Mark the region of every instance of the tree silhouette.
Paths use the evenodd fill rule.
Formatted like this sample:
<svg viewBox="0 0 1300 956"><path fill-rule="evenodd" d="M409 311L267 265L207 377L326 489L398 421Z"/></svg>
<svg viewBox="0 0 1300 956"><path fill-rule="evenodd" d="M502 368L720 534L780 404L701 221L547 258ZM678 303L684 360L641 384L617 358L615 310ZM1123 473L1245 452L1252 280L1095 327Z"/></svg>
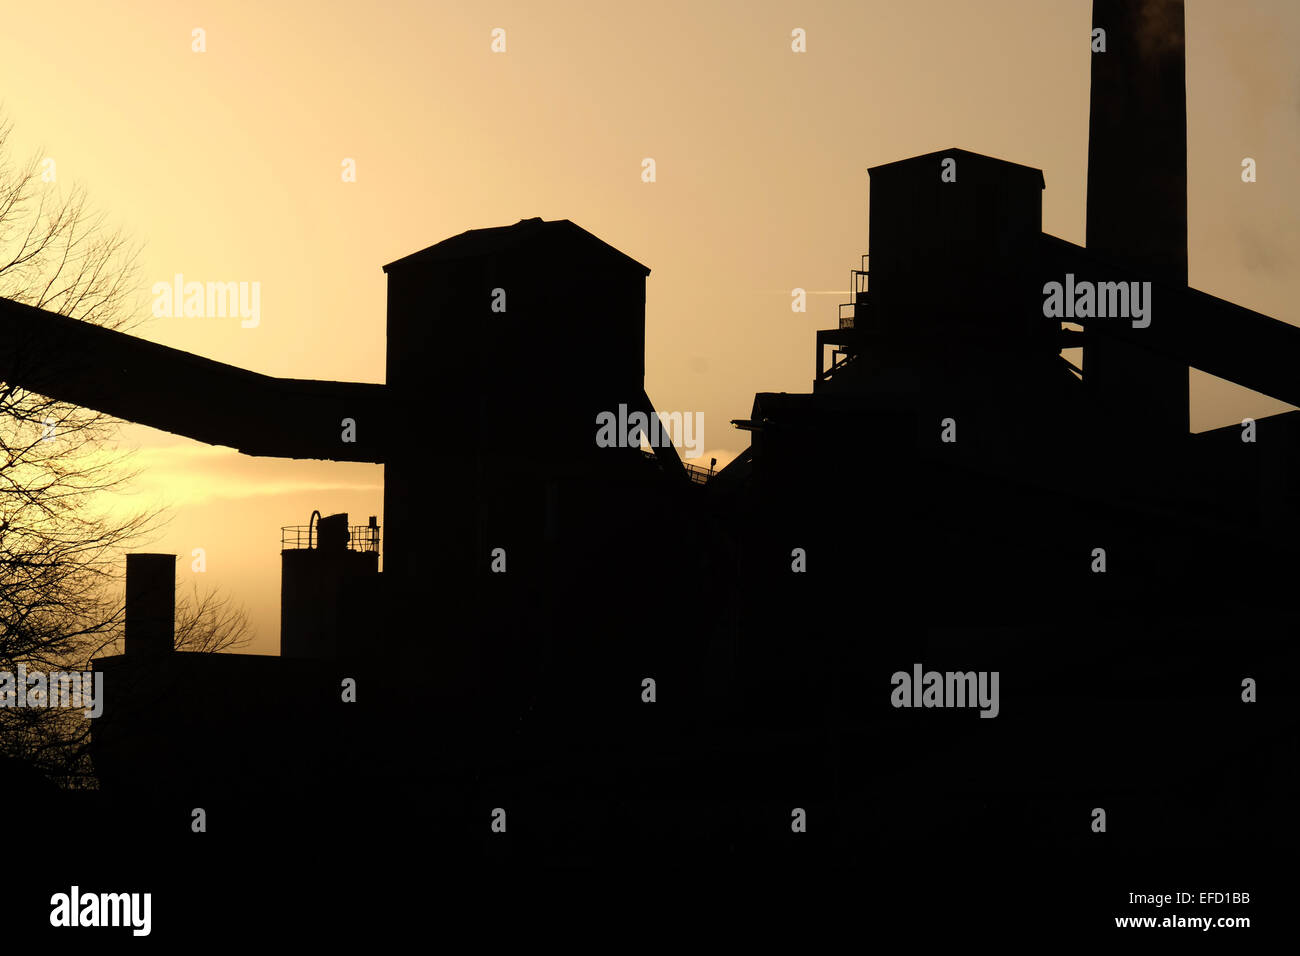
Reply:
<svg viewBox="0 0 1300 956"><path fill-rule="evenodd" d="M231 598L222 596L216 591L201 592L195 584L192 599L178 600L174 646L177 651L200 653L218 653L236 650L250 644L251 636L246 610L233 604Z"/></svg>
<svg viewBox="0 0 1300 956"><path fill-rule="evenodd" d="M121 641L124 619L121 582L126 548L140 545L159 525L157 513L114 514L109 496L133 477L113 441L120 423L110 416L42 396L9 382L0 382L0 671L14 671L21 662L30 671L87 670L92 659ZM8 143L12 125L0 116L0 296L103 327L122 329L134 324L138 247L131 246L120 230L109 229L104 215L91 209L84 190L76 186L65 195L37 156L20 166L12 163ZM19 760L65 782L85 777L89 770L85 748L91 723L79 709L0 707L0 755ZM192 602L178 603L178 648L217 652L246 642L247 620L228 601L195 592Z"/></svg>

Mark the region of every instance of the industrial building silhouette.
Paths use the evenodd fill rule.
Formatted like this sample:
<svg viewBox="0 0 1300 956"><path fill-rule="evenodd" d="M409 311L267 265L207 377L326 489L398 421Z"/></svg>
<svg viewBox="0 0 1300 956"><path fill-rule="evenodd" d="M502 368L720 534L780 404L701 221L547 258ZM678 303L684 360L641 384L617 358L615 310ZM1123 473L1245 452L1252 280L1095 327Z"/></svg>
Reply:
<svg viewBox="0 0 1300 956"><path fill-rule="evenodd" d="M224 834L305 845L380 828L391 815L416 814L428 824L402 838L445 859L586 863L671 847L699 857L865 863L876 847L931 842L986 846L1231 847L1280 839L1280 809L1296 798L1293 583L1300 568L1300 412L1260 419L1253 443L1236 426L1188 434L1188 368L1193 366L1281 400L1300 404L1300 329L1188 288L1182 2L1096 0L1093 22L1107 27L1107 52L1093 55L1086 249L1041 232L1042 171L954 147L870 168L870 252L852 272L853 296L837 327L816 333L812 391L755 395L746 452L705 481L672 448L597 448L596 416L619 406L656 414L644 384L645 267L566 219L472 230L389 264L386 385L275 379L5 301L0 303L4 381L252 455L376 462L385 465L383 527L326 514L284 540L281 658L174 653L167 628L174 560L143 555L129 565L127 653L95 663L107 674L108 706L95 729L101 829L127 826L163 843L187 840L190 807L204 807ZM928 669L1000 672L1000 714L892 707L890 677L919 663ZM1043 287L1072 275L1077 282L1151 282L1149 326L1117 318L1046 319ZM1158 43L1139 8L1163 13ZM1089 827L1094 807L1109 814L1104 837ZM1258 703L1242 702L1244 678L1259 683ZM495 808L508 814L506 833L490 828ZM806 811L807 832L791 829L794 808ZM1060 355L1082 345L1082 370Z"/></svg>

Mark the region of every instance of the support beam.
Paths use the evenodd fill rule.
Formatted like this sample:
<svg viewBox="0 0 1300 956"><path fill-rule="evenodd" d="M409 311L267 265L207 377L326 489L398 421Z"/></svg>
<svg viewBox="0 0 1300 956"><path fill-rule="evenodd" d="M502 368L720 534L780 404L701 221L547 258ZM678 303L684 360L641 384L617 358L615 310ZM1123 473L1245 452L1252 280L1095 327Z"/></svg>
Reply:
<svg viewBox="0 0 1300 956"><path fill-rule="evenodd" d="M1094 373L1088 347L1096 343L1119 343L1144 361L1165 361L1196 368L1284 402L1300 406L1300 328L1181 285L1158 281L1152 282L1150 326L1136 329L1124 318L1069 318L1085 327L1084 381ZM1139 281L1148 273L1139 268L1107 260L1082 247L1045 234L1040 247L1040 280L1062 282L1068 272L1078 281Z"/></svg>
<svg viewBox="0 0 1300 956"><path fill-rule="evenodd" d="M210 444L228 446L253 456L384 462L388 425L386 386L375 384L273 378L5 299L0 299L0 380L39 394ZM344 418L355 421L355 442L344 441Z"/></svg>

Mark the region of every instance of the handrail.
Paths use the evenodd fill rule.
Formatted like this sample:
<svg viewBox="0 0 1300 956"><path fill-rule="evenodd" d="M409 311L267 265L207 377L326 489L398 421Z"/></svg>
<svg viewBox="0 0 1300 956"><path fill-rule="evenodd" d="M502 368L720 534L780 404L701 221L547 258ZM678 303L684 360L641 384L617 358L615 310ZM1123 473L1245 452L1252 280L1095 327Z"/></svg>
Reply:
<svg viewBox="0 0 1300 956"><path fill-rule="evenodd" d="M824 371L821 377L822 381L828 380L838 371L853 363L857 357L857 353L850 353L844 360L836 363Z"/></svg>
<svg viewBox="0 0 1300 956"><path fill-rule="evenodd" d="M685 469L687 476L691 483L698 484L705 484L716 472L703 466L695 465L686 462L682 462L682 467ZM654 451L642 449L642 453L647 459L657 461Z"/></svg>
<svg viewBox="0 0 1300 956"><path fill-rule="evenodd" d="M281 550L309 550L318 549L319 543L313 541L313 525L281 527ZM361 552L379 552L379 528L366 525L349 527L349 538L346 550Z"/></svg>
<svg viewBox="0 0 1300 956"><path fill-rule="evenodd" d="M856 311L855 307L860 296L864 295L868 292L867 285L867 279L870 271L866 268L870 253L860 255L860 268L850 270L850 279L849 288L853 301L849 303L841 303L839 307L839 329L855 329ZM843 311L846 306L854 310L853 314L846 317Z"/></svg>

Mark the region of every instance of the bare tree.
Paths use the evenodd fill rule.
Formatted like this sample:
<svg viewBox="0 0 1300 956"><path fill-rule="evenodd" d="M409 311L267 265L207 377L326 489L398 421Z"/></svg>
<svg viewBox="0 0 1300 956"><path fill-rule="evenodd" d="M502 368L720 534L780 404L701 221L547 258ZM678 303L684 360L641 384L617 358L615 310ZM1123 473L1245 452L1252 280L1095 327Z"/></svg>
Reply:
<svg viewBox="0 0 1300 956"><path fill-rule="evenodd" d="M192 600L178 602L175 635L175 650L180 651L206 653L221 653L234 651L248 645L252 638L247 614L243 607L234 605L231 598L221 596L215 591L201 593L196 583Z"/></svg>
<svg viewBox="0 0 1300 956"><path fill-rule="evenodd" d="M109 495L130 479L112 442L119 423L110 416L38 395L13 383L0 381L0 670L13 672L20 662L30 670L85 670L92 658L120 638L123 619L120 584L125 552L155 530L157 514L114 515L107 507ZM139 249L129 246L121 232L108 229L103 215L90 209L83 189L73 188L65 196L55 182L47 182L38 157L15 167L8 148L11 125L0 117L0 296L101 326L119 329L130 324ZM85 766L80 710L0 707L0 752L55 775Z"/></svg>

